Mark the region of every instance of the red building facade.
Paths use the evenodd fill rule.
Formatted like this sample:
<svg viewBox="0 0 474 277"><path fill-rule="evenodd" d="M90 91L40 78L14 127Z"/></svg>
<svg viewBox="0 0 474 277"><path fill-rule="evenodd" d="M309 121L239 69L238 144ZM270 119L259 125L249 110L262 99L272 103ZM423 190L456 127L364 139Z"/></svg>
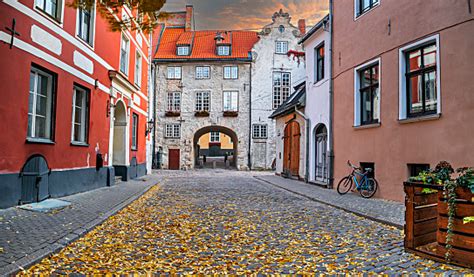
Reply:
<svg viewBox="0 0 474 277"><path fill-rule="evenodd" d="M114 184L116 175L126 180L146 174L146 157L148 109L149 36L140 31L125 30L111 33L108 24L95 9L89 10L71 8L62 0L3 0L0 4L0 77L2 101L0 105L0 116L2 120L0 127L0 209L22 203L35 202L50 197L58 197ZM136 24L137 13L124 6L116 18L131 18L131 24Z"/></svg>

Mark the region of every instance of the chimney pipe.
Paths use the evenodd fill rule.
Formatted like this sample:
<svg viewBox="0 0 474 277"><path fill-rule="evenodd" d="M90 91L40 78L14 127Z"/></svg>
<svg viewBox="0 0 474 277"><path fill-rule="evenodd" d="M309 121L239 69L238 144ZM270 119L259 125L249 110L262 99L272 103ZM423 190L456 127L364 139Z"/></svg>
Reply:
<svg viewBox="0 0 474 277"><path fill-rule="evenodd" d="M194 20L193 9L193 5L186 5L186 18L185 27L185 31L193 31L194 29Z"/></svg>
<svg viewBox="0 0 474 277"><path fill-rule="evenodd" d="M306 33L306 24L305 19L299 19L298 24L298 28L302 36L303 35Z"/></svg>

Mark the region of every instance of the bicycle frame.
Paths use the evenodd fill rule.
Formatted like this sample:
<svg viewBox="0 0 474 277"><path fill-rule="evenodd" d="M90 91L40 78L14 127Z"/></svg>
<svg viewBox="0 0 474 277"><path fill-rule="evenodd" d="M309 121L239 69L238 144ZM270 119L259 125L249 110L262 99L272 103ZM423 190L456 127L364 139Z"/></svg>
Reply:
<svg viewBox="0 0 474 277"><path fill-rule="evenodd" d="M358 189L358 191L367 180L368 172L362 173L358 172L355 170L353 170L351 174L353 180L356 186L356 189ZM357 176L360 176L361 178L360 182L357 180Z"/></svg>

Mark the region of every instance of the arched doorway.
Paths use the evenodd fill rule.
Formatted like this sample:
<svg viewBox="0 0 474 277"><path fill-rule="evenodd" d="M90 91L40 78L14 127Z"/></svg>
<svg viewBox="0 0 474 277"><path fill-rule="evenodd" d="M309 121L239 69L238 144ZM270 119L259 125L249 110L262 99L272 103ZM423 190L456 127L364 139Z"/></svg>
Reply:
<svg viewBox="0 0 474 277"><path fill-rule="evenodd" d="M299 122L295 121L291 121L286 125L284 133L284 150L283 171L284 175L293 176L299 177L300 152L300 139L301 135Z"/></svg>
<svg viewBox="0 0 474 277"><path fill-rule="evenodd" d="M114 112L114 117L113 140L113 167L118 166L120 167L127 166L127 162L126 158L127 154L127 145L126 136L128 128L127 125L127 113L125 105L122 101L117 101Z"/></svg>
<svg viewBox="0 0 474 277"><path fill-rule="evenodd" d="M194 168L202 167L206 167L206 164L211 166L213 162L217 162L214 164L221 164L223 168L226 164L233 168L237 168L238 146L238 138L236 133L229 128L222 126L209 126L202 128L195 132L193 141L194 159ZM231 149L221 148L224 139L228 140L228 144L232 145ZM205 139L205 145L199 145L203 144L202 137L209 137Z"/></svg>
<svg viewBox="0 0 474 277"><path fill-rule="evenodd" d="M315 127L314 138L315 136L314 144L315 150L314 154L315 174L315 180L323 182L327 182L328 175L327 152L327 139L328 139L326 126L324 124L320 124Z"/></svg>
<svg viewBox="0 0 474 277"><path fill-rule="evenodd" d="M39 202L49 197L49 178L50 170L48 166L47 162L43 156L39 155L32 155L26 162L21 171L20 175L22 184L21 191L21 197L20 204Z"/></svg>

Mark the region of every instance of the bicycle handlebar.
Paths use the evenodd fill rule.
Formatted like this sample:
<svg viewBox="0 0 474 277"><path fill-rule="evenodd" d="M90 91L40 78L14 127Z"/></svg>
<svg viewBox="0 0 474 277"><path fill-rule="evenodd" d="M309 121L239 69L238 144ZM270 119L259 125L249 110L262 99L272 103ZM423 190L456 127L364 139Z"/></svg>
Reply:
<svg viewBox="0 0 474 277"><path fill-rule="evenodd" d="M350 161L349 159L347 162L348 166L354 169L362 170L360 169L362 168L354 166Z"/></svg>

